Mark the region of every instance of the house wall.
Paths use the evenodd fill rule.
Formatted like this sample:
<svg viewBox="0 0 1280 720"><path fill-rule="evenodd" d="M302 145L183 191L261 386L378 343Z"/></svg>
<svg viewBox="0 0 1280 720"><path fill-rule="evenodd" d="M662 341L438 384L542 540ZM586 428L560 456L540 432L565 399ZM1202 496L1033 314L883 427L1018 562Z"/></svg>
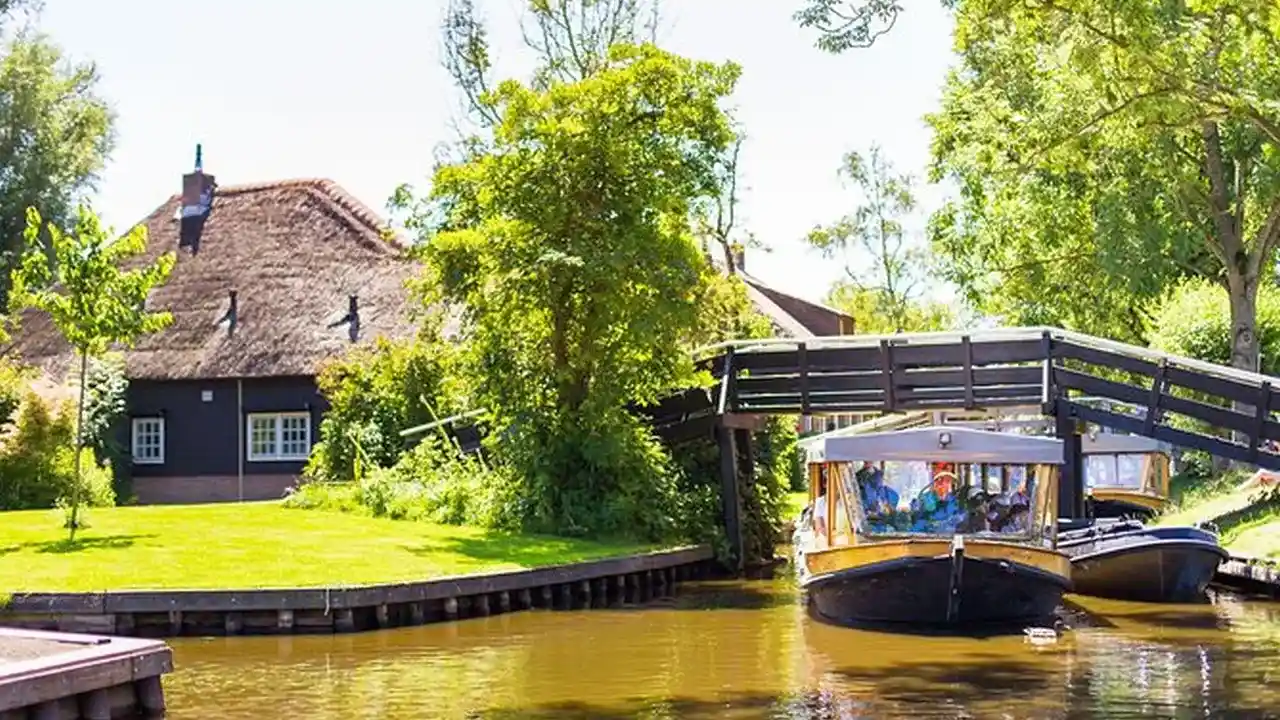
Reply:
<svg viewBox="0 0 1280 720"><path fill-rule="evenodd" d="M311 444L317 440L320 420L328 406L316 388L313 376L242 379L242 407L238 407L236 379L163 381L131 380L127 395L128 417L164 417L164 464L131 464L133 492L141 504L196 503L280 498L296 480L306 462L300 461L249 462L247 447L241 448L241 438L247 446L246 416L254 412L310 412ZM131 450L131 422L125 424L123 446ZM245 459L242 482L238 465L242 453ZM207 402L202 396L206 390L213 394Z"/></svg>

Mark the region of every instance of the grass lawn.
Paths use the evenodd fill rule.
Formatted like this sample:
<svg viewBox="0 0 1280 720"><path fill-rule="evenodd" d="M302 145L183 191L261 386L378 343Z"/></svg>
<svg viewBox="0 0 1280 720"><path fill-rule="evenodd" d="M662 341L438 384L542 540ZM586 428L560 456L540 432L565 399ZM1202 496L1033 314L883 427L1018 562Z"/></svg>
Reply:
<svg viewBox="0 0 1280 720"><path fill-rule="evenodd" d="M1272 513L1255 520L1239 525L1223 538L1224 543L1231 552L1248 557L1280 559L1280 513Z"/></svg>
<svg viewBox="0 0 1280 720"><path fill-rule="evenodd" d="M78 534L74 545L67 544L59 513L52 511L0 512L0 588L6 592L72 592L122 589L209 588L239 589L332 586L423 580L444 575L534 567L629 554L654 549L640 545L599 543L552 537L505 535L469 528L390 520L316 510L286 509L277 502L186 506L150 506L91 509L90 528Z"/></svg>
<svg viewBox="0 0 1280 720"><path fill-rule="evenodd" d="M808 502L808 491L798 492L788 493L785 506L783 520L788 521L796 520Z"/></svg>

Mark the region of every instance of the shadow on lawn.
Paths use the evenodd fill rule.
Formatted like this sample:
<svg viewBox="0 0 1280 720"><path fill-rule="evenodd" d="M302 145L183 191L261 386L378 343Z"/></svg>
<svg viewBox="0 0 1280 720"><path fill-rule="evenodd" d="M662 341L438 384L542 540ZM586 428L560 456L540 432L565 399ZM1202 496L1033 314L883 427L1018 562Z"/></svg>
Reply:
<svg viewBox="0 0 1280 720"><path fill-rule="evenodd" d="M131 547L137 540L157 537L153 534L122 534L97 537L79 538L73 541L66 539L50 541L36 541L11 545L0 546L0 556L27 550L33 550L38 553L45 554L68 554L87 550L106 549L118 549Z"/></svg>
<svg viewBox="0 0 1280 720"><path fill-rule="evenodd" d="M418 545L406 545L404 549L415 555L426 557L443 553L451 553L464 556L477 561L513 563L528 567L554 565L613 556L621 556L643 552L643 549L622 544L617 545L615 552L593 553L585 552L580 541L556 537L507 534L492 534L479 538L449 538Z"/></svg>

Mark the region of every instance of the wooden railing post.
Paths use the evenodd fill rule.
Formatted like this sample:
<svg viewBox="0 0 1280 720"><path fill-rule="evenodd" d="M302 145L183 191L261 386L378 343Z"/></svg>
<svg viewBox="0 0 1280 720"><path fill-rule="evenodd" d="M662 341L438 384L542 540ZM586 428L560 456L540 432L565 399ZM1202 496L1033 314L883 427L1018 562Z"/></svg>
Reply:
<svg viewBox="0 0 1280 720"><path fill-rule="evenodd" d="M882 375L882 381L884 396L884 411L890 413L895 411L897 407L894 384L894 374L893 347L887 339L881 339L880 344L880 355Z"/></svg>
<svg viewBox="0 0 1280 720"><path fill-rule="evenodd" d="M969 411L975 408L973 356L973 350L970 335L964 335L961 340L964 357L964 408Z"/></svg>
<svg viewBox="0 0 1280 720"><path fill-rule="evenodd" d="M1053 342L1050 332L1046 330L1042 334L1041 338L1042 368L1042 413L1046 415L1055 415L1059 412L1058 391L1054 384L1053 371Z"/></svg>
<svg viewBox="0 0 1280 720"><path fill-rule="evenodd" d="M1161 422L1161 402L1165 388L1165 380L1168 364L1167 359L1162 358L1157 367L1152 384L1144 423L1145 433L1150 438L1153 434L1157 423Z"/></svg>
<svg viewBox="0 0 1280 720"><path fill-rule="evenodd" d="M1059 516L1068 519L1077 519L1085 517L1085 489L1082 444L1077 420L1071 411L1069 402L1064 398L1060 398L1057 403L1057 411L1055 415L1055 436L1063 442L1064 457L1059 482Z"/></svg>
<svg viewBox="0 0 1280 720"><path fill-rule="evenodd" d="M1256 464L1260 450L1260 446L1264 438L1265 424L1270 413L1271 395L1271 385L1270 381L1263 381L1259 389L1259 399L1255 409L1254 427L1250 439L1249 462Z"/></svg>
<svg viewBox="0 0 1280 720"><path fill-rule="evenodd" d="M807 350L807 345L802 342L798 346L798 358L799 380L801 399L801 414L806 417L810 414L809 380Z"/></svg>
<svg viewBox="0 0 1280 720"><path fill-rule="evenodd" d="M739 466L738 450L734 429L727 426L722 415L716 426L716 432L719 446L723 521L732 554L730 561L730 569L736 572L743 570L745 558L745 543L741 523L741 499L738 480Z"/></svg>

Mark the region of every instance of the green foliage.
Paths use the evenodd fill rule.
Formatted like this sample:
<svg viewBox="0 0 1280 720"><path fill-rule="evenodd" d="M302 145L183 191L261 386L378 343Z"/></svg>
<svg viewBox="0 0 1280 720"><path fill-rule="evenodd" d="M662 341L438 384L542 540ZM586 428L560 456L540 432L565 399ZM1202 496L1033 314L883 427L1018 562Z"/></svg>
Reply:
<svg viewBox="0 0 1280 720"><path fill-rule="evenodd" d="M9 139L0 145L0 202L0 301L7 293L10 273L22 252L23 232L27 225L26 208L38 206L46 217L59 226L73 219L76 201L94 188L113 143L114 116L107 102L98 94L100 78L93 63L72 63L47 37L22 31L6 43L0 61L0 135ZM0 1L0 12L29 4L24 1Z"/></svg>
<svg viewBox="0 0 1280 720"><path fill-rule="evenodd" d="M96 463L91 450L84 450L85 475L82 482L77 482L74 441L75 429L74 407L66 403L53 405L33 392L27 392L22 398L16 417L6 431L0 450L0 510L34 509L63 507L79 487L84 490L78 495L89 506L108 506L114 504L115 498L110 470Z"/></svg>
<svg viewBox="0 0 1280 720"><path fill-rule="evenodd" d="M867 157L853 151L845 156L839 173L854 184L862 199L853 211L831 225L815 227L807 236L807 242L828 257L842 256L847 279L832 289L833 299L844 304L836 306L852 315L860 330L867 332L901 332L936 328L928 326L954 321L947 310L935 304L921 301L921 285L928 281L925 269L929 263L927 249L908 239L903 222L916 208L912 177L896 172L891 163L884 159L878 146L873 145Z"/></svg>
<svg viewBox="0 0 1280 720"><path fill-rule="evenodd" d="M855 48L869 48L879 38L891 30L903 8L902 0L805 0L805 6L794 15L801 27L818 31L817 47L827 52L838 53ZM950 5L953 0L943 0L943 5Z"/></svg>
<svg viewBox="0 0 1280 720"><path fill-rule="evenodd" d="M1280 39L1280 7L1269 0L1215 0L1191 5L1146 1L1118 4L1101 0L1030 3L964 0L958 3L956 45L963 64L947 80L942 110L933 116L935 177L956 180L961 196L933 218L934 251L945 261L948 275L977 307L1010 323L1059 325L1141 343L1148 320L1140 311L1182 277L1208 277L1230 288L1234 366L1252 367L1253 297L1262 278L1270 273L1280 224L1267 221L1280 210L1280 113L1269 100L1280 86L1280 66L1270 60Z"/></svg>
<svg viewBox="0 0 1280 720"><path fill-rule="evenodd" d="M1230 364L1232 339L1228 293L1222 286L1203 279L1188 279L1174 286L1156 306L1151 320L1150 341L1153 348L1175 354L1224 365ZM1280 289L1270 283L1259 288L1257 307L1258 340L1261 351L1261 372L1270 375L1280 375Z"/></svg>
<svg viewBox="0 0 1280 720"><path fill-rule="evenodd" d="M452 353L451 345L438 337L394 342L380 338L372 345L359 347L322 367L317 379L318 387L330 405L320 426L320 440L313 449L305 474L309 478L324 481L358 480L363 474L356 469L386 468L396 464L405 446L405 440L399 434L402 430L446 417L458 409L450 401L444 386Z"/></svg>
<svg viewBox="0 0 1280 720"><path fill-rule="evenodd" d="M27 207L26 245L20 265L12 272L10 301L17 308L33 308L48 314L54 326L80 356L78 422L73 454L77 480L67 490L69 540L74 541L79 507L93 489L80 474L81 449L87 441L85 418L88 389L88 359L103 355L114 343L130 344L138 337L164 328L173 320L168 312L148 312L144 304L151 290L166 280L177 258L172 251L160 255L155 261L125 270L123 264L146 249L146 227L138 226L122 237L114 238L111 230L103 228L97 215L87 205L80 205L75 226L69 233L53 223L45 224L35 207ZM41 240L41 229L47 230L48 245Z"/></svg>
<svg viewBox="0 0 1280 720"><path fill-rule="evenodd" d="M670 536L675 479L666 454L643 424L622 410L630 401L649 402L694 378L689 345L701 329L721 322L702 313L697 301L711 296L732 304L734 291L720 286L694 240L690 219L697 202L718 192L720 164L735 135L719 102L731 92L738 75L737 67L690 61L654 48L615 45L584 78L572 82L502 83L482 101L499 119L483 150L436 171L431 197L413 213L430 238L423 253L431 272L424 285L463 310L460 371L474 404L494 415L490 451L518 477L512 506L526 528L572 534L627 534L654 539Z"/></svg>
<svg viewBox="0 0 1280 720"><path fill-rule="evenodd" d="M849 283L839 282L832 289L826 303L856 319L857 332L868 334L891 334L897 332L923 332L952 330L959 326L960 320L950 306L933 301L917 299L896 307L894 313L889 310L894 307L881 292L858 287Z"/></svg>

